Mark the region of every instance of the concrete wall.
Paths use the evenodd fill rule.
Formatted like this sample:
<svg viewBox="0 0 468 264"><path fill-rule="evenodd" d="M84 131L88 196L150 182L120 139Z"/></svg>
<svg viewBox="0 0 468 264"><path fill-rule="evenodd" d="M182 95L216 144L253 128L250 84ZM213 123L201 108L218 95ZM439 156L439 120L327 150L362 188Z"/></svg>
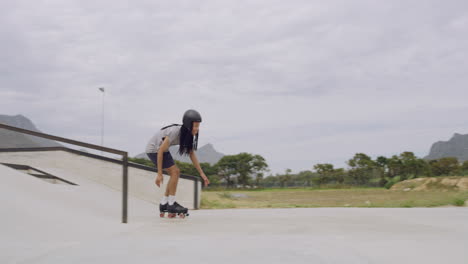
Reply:
<svg viewBox="0 0 468 264"><path fill-rule="evenodd" d="M52 169L59 169L104 185L118 191L122 191L122 165L115 163L60 150L55 151L36 151L14 152L0 152L0 163L9 163L25 165L33 167L40 168L46 172L48 168ZM157 204L163 195L170 177L164 174L164 184L159 189L155 184L156 172L137 168L129 167L128 173L129 177L129 195L144 200ZM194 209L195 195L195 181L189 179L179 178L177 193L177 201L182 205L190 209ZM201 184L198 180L198 205L200 205ZM65 177L51 173L53 175L67 180L66 175ZM76 181L72 181L79 185Z"/></svg>

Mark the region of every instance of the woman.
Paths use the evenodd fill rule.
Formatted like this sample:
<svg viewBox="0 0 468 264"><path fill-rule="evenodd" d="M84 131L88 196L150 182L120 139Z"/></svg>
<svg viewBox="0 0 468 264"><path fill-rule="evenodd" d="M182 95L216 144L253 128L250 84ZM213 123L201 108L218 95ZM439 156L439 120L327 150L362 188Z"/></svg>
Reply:
<svg viewBox="0 0 468 264"><path fill-rule="evenodd" d="M168 216L171 218L177 215L183 218L188 214L188 209L182 206L176 202L176 193L178 181L180 174L180 170L176 165L169 151L169 147L175 145L179 145L178 153L181 155L189 155L195 167L203 179L206 187L210 182L201 168L194 151L197 150L199 131L200 124L202 120L201 116L196 110L188 110L184 113L183 120L183 124L179 125L175 124L164 127L153 136L148 143L146 148L146 152L148 156L155 165L158 173L155 183L159 188L163 182L163 176L162 172L164 168L170 176L166 189L165 194L160 203L160 216L164 217L165 212L168 212Z"/></svg>

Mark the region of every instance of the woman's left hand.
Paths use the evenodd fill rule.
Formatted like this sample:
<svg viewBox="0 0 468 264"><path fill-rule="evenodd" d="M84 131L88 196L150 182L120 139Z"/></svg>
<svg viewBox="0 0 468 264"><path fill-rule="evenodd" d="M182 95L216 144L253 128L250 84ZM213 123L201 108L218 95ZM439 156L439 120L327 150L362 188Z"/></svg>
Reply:
<svg viewBox="0 0 468 264"><path fill-rule="evenodd" d="M207 178L204 179L205 185L206 188L210 183L209 179Z"/></svg>
<svg viewBox="0 0 468 264"><path fill-rule="evenodd" d="M204 184L204 186L207 187L210 182L208 178L207 179L206 175L202 174L201 176L204 181L205 186Z"/></svg>

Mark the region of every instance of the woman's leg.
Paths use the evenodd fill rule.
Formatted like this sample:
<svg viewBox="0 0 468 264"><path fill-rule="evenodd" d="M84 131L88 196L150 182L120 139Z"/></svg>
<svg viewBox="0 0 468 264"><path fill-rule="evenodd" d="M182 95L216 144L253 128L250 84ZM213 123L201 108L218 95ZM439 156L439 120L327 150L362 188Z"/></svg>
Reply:
<svg viewBox="0 0 468 264"><path fill-rule="evenodd" d="M168 197L169 196L170 188L170 183L169 185L170 181L171 178L170 177L168 184L166 186L165 196Z"/></svg>
<svg viewBox="0 0 468 264"><path fill-rule="evenodd" d="M167 185L166 192L166 196L173 195L171 196L175 196L177 188L178 180L179 180L180 172L179 168L175 165L172 166L166 169L169 175L170 175L170 179Z"/></svg>

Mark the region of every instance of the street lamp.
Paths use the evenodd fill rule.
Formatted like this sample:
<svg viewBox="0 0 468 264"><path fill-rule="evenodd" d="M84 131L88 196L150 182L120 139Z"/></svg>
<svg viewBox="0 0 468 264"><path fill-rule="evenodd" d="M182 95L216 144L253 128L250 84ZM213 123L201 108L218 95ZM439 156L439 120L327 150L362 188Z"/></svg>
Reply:
<svg viewBox="0 0 468 264"><path fill-rule="evenodd" d="M101 130L101 146L105 146L103 145L104 141L103 139L104 135L104 103L105 91L104 87L100 87L99 89L102 93L102 107ZM101 155L103 155L103 153L101 150Z"/></svg>

